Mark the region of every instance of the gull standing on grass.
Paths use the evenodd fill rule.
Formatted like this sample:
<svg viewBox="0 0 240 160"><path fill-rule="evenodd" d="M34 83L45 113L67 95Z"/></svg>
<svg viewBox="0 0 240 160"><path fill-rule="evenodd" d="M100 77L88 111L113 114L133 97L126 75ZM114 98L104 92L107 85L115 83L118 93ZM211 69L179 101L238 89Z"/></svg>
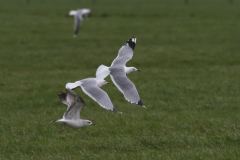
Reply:
<svg viewBox="0 0 240 160"><path fill-rule="evenodd" d="M60 92L58 96L62 102L63 103L67 105L68 107L65 113L64 114L62 119L59 119L51 122L63 123L62 129L59 132L59 133L63 131L65 125L69 126L73 128L79 128L91 125L96 125L89 120L84 120L80 118L80 113L81 109L85 106L85 103L81 97L79 96L73 91L69 89L66 89L66 92Z"/></svg>
<svg viewBox="0 0 240 160"><path fill-rule="evenodd" d="M137 71L141 71L133 67L126 67L126 63L132 58L134 50L136 43L136 38L133 37L128 40L126 44L121 47L118 53L118 56L115 58L110 67L104 66L105 65L100 65L97 70L97 73L102 75L103 78L107 77L109 74L111 78L116 87L122 92L126 100L132 103L145 107L142 102L139 95L137 90L134 84L130 81L126 75L132 72Z"/></svg>
<svg viewBox="0 0 240 160"><path fill-rule="evenodd" d="M83 20L83 16L82 18L83 14L85 17L89 17L89 15L91 11L90 9L77 9L79 10L74 11L76 10L71 10L69 13L69 15L73 15L74 17L74 37L76 37L78 32Z"/></svg>
<svg viewBox="0 0 240 160"><path fill-rule="evenodd" d="M82 87L81 88L85 94L86 94L95 101L102 107L108 110L109 110L113 111L118 112L114 107L108 95L105 91L100 88L101 87L106 84L108 84L109 83L105 81L103 75L98 73L98 70L96 73L96 78L88 78L77 81L73 83L67 83L66 86L67 89L74 89L78 87ZM120 111L119 113L121 113Z"/></svg>

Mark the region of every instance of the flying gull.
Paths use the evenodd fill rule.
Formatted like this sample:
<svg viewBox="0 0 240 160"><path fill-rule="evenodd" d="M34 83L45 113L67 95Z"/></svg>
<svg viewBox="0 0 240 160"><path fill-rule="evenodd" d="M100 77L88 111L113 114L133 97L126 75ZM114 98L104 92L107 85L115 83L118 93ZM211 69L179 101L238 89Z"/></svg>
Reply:
<svg viewBox="0 0 240 160"><path fill-rule="evenodd" d="M73 83L67 83L66 86L67 89L74 89L78 87L82 87L81 88L85 94L86 94L95 101L102 107L108 110L109 110L113 111L118 112L114 107L108 95L105 91L100 88L101 87L106 84L108 84L109 83L105 81L103 77L103 75L99 74L97 70L96 74L96 78L88 78L77 81ZM121 113L120 111L119 113Z"/></svg>
<svg viewBox="0 0 240 160"><path fill-rule="evenodd" d="M130 73L136 71L140 71L134 67L126 67L126 63L132 58L134 50L136 43L136 38L133 37L128 40L127 43L122 46L119 51L117 56L112 63L110 67L104 66L105 65L100 65L97 70L97 73L101 75L103 79L109 75L110 75L111 78L116 87L122 92L126 100L132 103L145 107L142 102L139 95L137 90L134 84L130 81L126 75Z"/></svg>
<svg viewBox="0 0 240 160"><path fill-rule="evenodd" d="M80 118L80 113L81 109L85 106L85 103L81 97L79 96L73 91L69 89L66 89L66 92L60 92L58 95L61 101L68 106L67 110L66 111L64 114L62 119L59 119L52 122L63 123L62 129L59 132L59 133L63 131L64 130L64 126L66 125L73 128L79 128L91 125L96 125L89 120L85 120Z"/></svg>
<svg viewBox="0 0 240 160"><path fill-rule="evenodd" d="M74 16L74 37L76 37L78 32L83 20L83 17L81 16L89 17L90 11L92 10L88 9L77 9L79 10L74 11L76 10L71 10L69 13L69 15Z"/></svg>

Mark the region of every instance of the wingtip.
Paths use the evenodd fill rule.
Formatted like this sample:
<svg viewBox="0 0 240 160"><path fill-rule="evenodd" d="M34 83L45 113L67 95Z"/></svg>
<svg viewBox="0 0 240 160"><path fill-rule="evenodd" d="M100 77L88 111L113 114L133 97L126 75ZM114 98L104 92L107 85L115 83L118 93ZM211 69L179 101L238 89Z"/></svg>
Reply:
<svg viewBox="0 0 240 160"><path fill-rule="evenodd" d="M136 38L133 37L131 38L127 41L127 45L128 44L131 49L132 47L133 52L134 51L136 43Z"/></svg>
<svg viewBox="0 0 240 160"><path fill-rule="evenodd" d="M136 44L136 38L132 37L134 38L130 38L132 41L133 42Z"/></svg>
<svg viewBox="0 0 240 160"><path fill-rule="evenodd" d="M142 107L146 108L146 105L145 107L140 99L138 102L133 102L129 100L126 100L129 102L133 104L138 105Z"/></svg>
<svg viewBox="0 0 240 160"><path fill-rule="evenodd" d="M114 112L122 114L122 112L115 110Z"/></svg>
<svg viewBox="0 0 240 160"><path fill-rule="evenodd" d="M143 104L141 100L139 100L137 104L138 105L142 106L142 107L146 108Z"/></svg>
<svg viewBox="0 0 240 160"><path fill-rule="evenodd" d="M66 100L66 95L67 93L60 91L59 92L58 96L61 101L64 100ZM67 90L67 89L66 88L66 90Z"/></svg>
<svg viewBox="0 0 240 160"><path fill-rule="evenodd" d="M114 107L112 110L113 112L122 113L118 111L117 111Z"/></svg>
<svg viewBox="0 0 240 160"><path fill-rule="evenodd" d="M84 105L85 107L86 103L82 98L80 95L77 96L81 99L80 100Z"/></svg>

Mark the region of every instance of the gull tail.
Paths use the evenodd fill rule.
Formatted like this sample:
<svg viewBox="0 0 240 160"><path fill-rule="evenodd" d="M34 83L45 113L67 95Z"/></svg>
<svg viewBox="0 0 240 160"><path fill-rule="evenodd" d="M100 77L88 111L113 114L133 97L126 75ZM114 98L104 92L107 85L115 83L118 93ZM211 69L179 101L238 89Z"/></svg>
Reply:
<svg viewBox="0 0 240 160"><path fill-rule="evenodd" d="M64 119L60 119L56 120L50 122L63 123L64 125L65 121Z"/></svg>
<svg viewBox="0 0 240 160"><path fill-rule="evenodd" d="M56 119L58 120L54 120L50 122L62 123L63 122L58 121L62 119Z"/></svg>
<svg viewBox="0 0 240 160"><path fill-rule="evenodd" d="M80 87L81 83L80 81L76 81L75 83L67 83L65 87L67 89L76 89L74 88Z"/></svg>
<svg viewBox="0 0 240 160"><path fill-rule="evenodd" d="M109 67L108 67L104 65L100 65L97 70L96 73L96 77L98 80L102 80L108 76L110 74Z"/></svg>

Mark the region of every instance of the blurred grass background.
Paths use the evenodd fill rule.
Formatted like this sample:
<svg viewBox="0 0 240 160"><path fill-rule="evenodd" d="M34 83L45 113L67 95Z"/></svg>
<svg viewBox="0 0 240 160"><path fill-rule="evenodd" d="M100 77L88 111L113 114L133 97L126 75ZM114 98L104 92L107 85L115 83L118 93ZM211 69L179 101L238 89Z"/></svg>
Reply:
<svg viewBox="0 0 240 160"><path fill-rule="evenodd" d="M239 1L235 1L231 4L226 0L190 0L188 4L178 0L100 0L93 1L73 0L28 0L9 0L0 2L0 133L0 159L169 159L239 159L240 126L239 109L240 78L239 74L240 26L240 20ZM79 89L74 90L85 100L86 105L81 114L81 118L90 120L98 125L79 129L67 128L63 133L59 134L60 125L49 122L61 118L66 109L57 96L58 91L63 91L66 83L90 77L95 77L96 68L102 64L109 66L116 56L121 46L132 36L137 37L137 43L132 61L127 62L127 66L134 66L143 72L127 75L136 86L146 109L128 103L123 96L113 84L102 87L109 95L116 109L124 114L113 113L102 108ZM90 8L92 12L90 19L85 19L77 37L73 39L73 17L68 17L68 11L79 8ZM108 76L107 81L112 82Z"/></svg>

